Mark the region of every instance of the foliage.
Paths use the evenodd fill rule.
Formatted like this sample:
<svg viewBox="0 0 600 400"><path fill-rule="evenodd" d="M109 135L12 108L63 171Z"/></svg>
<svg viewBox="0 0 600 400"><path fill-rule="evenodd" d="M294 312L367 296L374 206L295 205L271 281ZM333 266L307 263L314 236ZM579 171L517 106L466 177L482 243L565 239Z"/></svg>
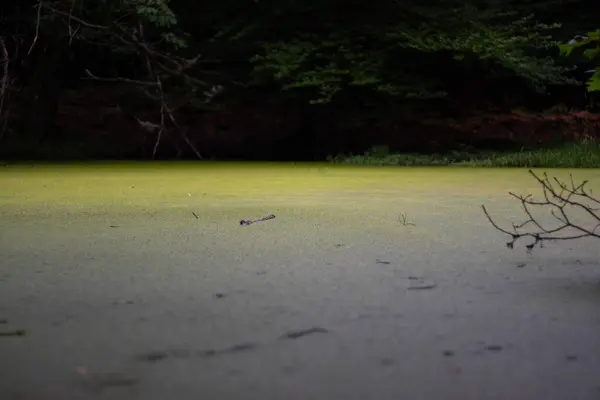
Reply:
<svg viewBox="0 0 600 400"><path fill-rule="evenodd" d="M531 104L539 100L544 85L572 83L565 73L569 70L555 63L558 53L554 36L560 23L587 30L590 22L579 16L563 16L566 4L579 11L584 0L471 0L467 3L443 0L377 0L368 6L357 0L284 0L277 3L259 0L229 0L198 2L187 0L111 0L95 2L79 0L9 0L3 3L0 22L6 28L0 34L9 52L10 102L20 104L8 107L6 99L0 113L11 114L11 120L37 121L18 128L20 132L38 131L36 138L56 137L45 128L54 127L65 88L80 88L82 78L94 85L115 85L115 91L127 86L127 100L117 105L129 117L145 115L139 126L158 139L163 132L182 132L176 118L196 118L205 111L236 102L281 102L322 126L327 117L338 127L385 127L398 124L402 117L421 119L424 112L460 117L479 107L491 108L517 102ZM309 102L324 107L306 107Z"/></svg>
<svg viewBox="0 0 600 400"><path fill-rule="evenodd" d="M202 72L197 66L200 55L189 57L184 33L179 30L177 16L169 7L169 0L125 0L117 2L97 2L91 5L80 0L57 0L45 1L39 0L35 42L40 31L48 35L52 35L51 31L56 29L57 20L68 27L63 34L68 34L70 46L72 42L84 42L90 49L99 48L114 54L126 55L125 60L133 62L136 67L131 75L122 75L117 67L115 76L99 76L88 68L84 69L88 78L97 81L127 83L137 86L148 99L155 103L158 110L158 118L154 121L143 121L136 117L142 129L157 135L152 155L155 155L164 132L174 127L199 159L201 155L178 125L173 111L205 93L208 102L211 98L210 85L200 78ZM113 55L113 59L120 59Z"/></svg>
<svg viewBox="0 0 600 400"><path fill-rule="evenodd" d="M550 83L564 83L569 81L563 74L567 69L556 65L550 56L550 49L558 43L550 37L550 32L560 25L537 23L532 15L521 15L515 11L509 12L486 1L478 6L444 7L439 1L421 2L398 2L390 0L380 0L368 10L359 10L350 6L344 16L338 16L335 25L321 15L330 15L332 10L320 10L322 14L311 14L311 28L272 40L262 41L262 52L253 58L255 75L268 76L282 85L283 90L311 88L317 93L312 103L327 103L342 91L360 87L385 93L399 99L440 98L448 93L449 71L461 70L467 74L474 68L484 68L490 76L517 76L537 87ZM287 22L285 12L281 12L279 20L282 25ZM358 12L362 13L358 20L354 14ZM329 2L330 7L336 6L336 2Z"/></svg>
<svg viewBox="0 0 600 400"><path fill-rule="evenodd" d="M133 43L125 38L134 35L139 39L146 38L167 47L180 48L186 45L184 38L176 33L177 17L169 7L169 0L130 0L86 3L80 0L52 0L39 2L38 5L41 9L40 21L44 29L44 23L52 24L58 19L66 25L68 29L60 32L69 36L70 40L83 40L92 45L109 46L118 51L132 50Z"/></svg>
<svg viewBox="0 0 600 400"><path fill-rule="evenodd" d="M589 33L585 36L578 36L566 43L559 45L561 55L568 56L572 54L575 49L582 50L581 53L586 59L600 64L600 29ZM598 66L592 71L592 73L586 84L589 91L600 91L600 66Z"/></svg>
<svg viewBox="0 0 600 400"><path fill-rule="evenodd" d="M567 168L600 168L600 143L592 141L566 144L559 147L534 150L511 152L474 152L456 151L443 154L425 154L411 153L380 155L371 152L361 156L346 156L340 155L330 158L330 162L343 164L380 165L416 166L452 166L475 167L492 167Z"/></svg>

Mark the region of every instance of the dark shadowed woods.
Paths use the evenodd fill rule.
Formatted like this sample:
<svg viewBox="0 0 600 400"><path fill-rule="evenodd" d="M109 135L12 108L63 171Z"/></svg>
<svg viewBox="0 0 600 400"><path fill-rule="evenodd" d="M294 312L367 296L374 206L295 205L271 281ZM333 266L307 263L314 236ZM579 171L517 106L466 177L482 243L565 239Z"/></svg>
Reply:
<svg viewBox="0 0 600 400"><path fill-rule="evenodd" d="M592 82L597 75L594 48L598 38L591 35L597 27L598 4L581 0L544 0L516 1L474 0L469 2L379 0L372 2L325 0L244 1L136 0L85 2L78 0L7 1L1 6L0 55L0 157L9 158L189 158L321 160L339 153L359 153L381 144L393 151L441 151L451 149L538 146L553 142L597 136L599 120ZM569 50L563 45L577 36Z"/></svg>

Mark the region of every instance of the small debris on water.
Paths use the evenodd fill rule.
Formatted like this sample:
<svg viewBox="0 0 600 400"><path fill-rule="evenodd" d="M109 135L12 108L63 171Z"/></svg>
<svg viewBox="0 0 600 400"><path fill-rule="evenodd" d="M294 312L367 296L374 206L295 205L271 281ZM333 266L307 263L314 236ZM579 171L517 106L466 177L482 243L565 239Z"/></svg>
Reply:
<svg viewBox="0 0 600 400"><path fill-rule="evenodd" d="M241 226L247 226L257 222L261 222L276 218L275 215L272 214L260 219L254 220L241 220L240 223Z"/></svg>
<svg viewBox="0 0 600 400"><path fill-rule="evenodd" d="M297 331L290 332L283 335L280 339L298 339L298 338L312 334L319 333L326 333L330 332L326 329L319 327L314 327L309 329Z"/></svg>
<svg viewBox="0 0 600 400"><path fill-rule="evenodd" d="M130 305L134 304L134 301L132 300L127 300L121 299L119 300L115 300L111 303L114 305Z"/></svg>
<svg viewBox="0 0 600 400"><path fill-rule="evenodd" d="M136 358L141 361L149 362L150 363L154 363L165 359L169 356L166 352L158 351L152 351L154 352L149 352L144 354L138 355Z"/></svg>
<svg viewBox="0 0 600 400"><path fill-rule="evenodd" d="M405 214L401 213L399 217L398 216L398 220L402 226L416 226L414 223L410 222L408 222L407 217Z"/></svg>
<svg viewBox="0 0 600 400"><path fill-rule="evenodd" d="M0 331L0 337L22 337L26 335L26 331L22 329L18 329L14 330Z"/></svg>
<svg viewBox="0 0 600 400"><path fill-rule="evenodd" d="M518 268L524 268L526 265L526 263L521 263L516 266Z"/></svg>
<svg viewBox="0 0 600 400"><path fill-rule="evenodd" d="M173 349L171 349L168 351L170 355L174 358L181 359L189 358L191 355L191 351L187 349L177 348Z"/></svg>
<svg viewBox="0 0 600 400"><path fill-rule="evenodd" d="M249 351L257 349L260 345L253 343L243 343L235 345L223 349L219 349L197 350L195 353L196 356L202 358L209 358L218 356L227 355L243 352Z"/></svg>
<svg viewBox="0 0 600 400"><path fill-rule="evenodd" d="M256 344L252 343L243 343L241 344L235 345L225 349L221 350L221 353L227 354L228 353L235 353L253 350L257 348L258 347Z"/></svg>
<svg viewBox="0 0 600 400"><path fill-rule="evenodd" d="M376 263L379 264L386 264L386 265L390 264L390 261L380 260L382 259L376 259Z"/></svg>
<svg viewBox="0 0 600 400"><path fill-rule="evenodd" d="M99 392L108 387L123 387L134 386L139 383L139 379L134 376L117 372L105 373L89 373L86 367L77 367L76 370L77 374L84 378L87 387L95 392Z"/></svg>
<svg viewBox="0 0 600 400"><path fill-rule="evenodd" d="M411 286L406 289L410 290L430 290L435 288L438 286L435 284L432 284L428 285L423 285L415 286Z"/></svg>
<svg viewBox="0 0 600 400"><path fill-rule="evenodd" d="M498 352L503 350L503 346L499 345L489 345L485 348L489 351Z"/></svg>

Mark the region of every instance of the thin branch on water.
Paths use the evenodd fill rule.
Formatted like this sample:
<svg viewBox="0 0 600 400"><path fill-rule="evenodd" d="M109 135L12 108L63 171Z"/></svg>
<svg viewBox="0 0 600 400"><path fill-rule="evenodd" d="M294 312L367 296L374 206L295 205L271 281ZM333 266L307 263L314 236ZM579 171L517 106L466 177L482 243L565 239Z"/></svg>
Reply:
<svg viewBox="0 0 600 400"><path fill-rule="evenodd" d="M513 230L510 231L499 226L493 219L484 205L481 206L488 220L496 230L511 236L512 240L506 243L507 247L513 248L516 241L525 237L532 238L532 242L526 245L527 250L531 251L537 244L542 247L544 241L570 240L588 237L600 238L600 233L597 232L600 227L600 215L597 208L591 207L600 203L600 201L584 188L589 181L585 180L578 185L574 181L571 174L569 186L555 177L551 180L545 172L542 177L529 170L530 175L542 186L543 200L534 200L531 194L523 196L509 191L510 195L520 201L522 208L528 219L518 224L512 223ZM553 228L547 228L533 216L532 210L534 207L550 208L551 215L561 224L557 227ZM596 224L592 230L572 221L568 211L571 208L583 210ZM533 225L535 229L531 232L524 232L520 230L529 225ZM562 235L567 229L574 230L578 233Z"/></svg>
<svg viewBox="0 0 600 400"><path fill-rule="evenodd" d="M407 216L403 213L402 212L398 218L398 219L402 226L416 226L414 223L410 222L407 221Z"/></svg>

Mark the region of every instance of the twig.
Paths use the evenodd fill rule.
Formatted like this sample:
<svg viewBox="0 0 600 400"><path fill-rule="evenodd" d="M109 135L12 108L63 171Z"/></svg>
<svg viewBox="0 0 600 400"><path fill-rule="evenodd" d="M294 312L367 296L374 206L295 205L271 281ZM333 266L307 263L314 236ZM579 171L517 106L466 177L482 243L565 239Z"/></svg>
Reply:
<svg viewBox="0 0 600 400"><path fill-rule="evenodd" d="M509 192L510 195L520 201L523 209L528 219L519 224L513 223L513 232L500 227L491 217L484 205L481 206L486 217L495 229L512 237L511 241L506 243L508 248L513 248L515 242L526 236L534 240L525 246L529 252L537 245L543 247L543 241L570 240L588 237L600 238L600 233L596 233L600 225L600 216L595 208L578 200L585 200L593 204L600 204L599 200L591 196L585 189L586 181L576 185L571 174L570 179L570 187L556 178L552 178L558 187L554 186L545 172L543 178L537 175L532 170L528 171L542 187L543 201L533 200L531 194L524 196ZM560 222L560 226L553 228L547 228L534 217L530 208L535 207L550 207L551 215ZM567 211L568 207L582 210L597 223L592 230L572 222ZM520 230L528 225L533 225L536 229L532 232L521 232ZM570 228L575 230L579 233L568 235L557 235Z"/></svg>
<svg viewBox="0 0 600 400"><path fill-rule="evenodd" d="M109 30L110 26L94 24L84 20L78 17L66 12L62 11L50 6L46 5L40 0L37 7L42 7L51 11L56 14L66 17L73 20L86 27L95 29L100 30ZM38 13L39 16L39 10Z"/></svg>
<svg viewBox="0 0 600 400"><path fill-rule="evenodd" d="M276 218L275 215L272 214L268 216L260 219L254 220L241 220L240 223L241 226L247 226L254 223L259 222L265 221Z"/></svg>
<svg viewBox="0 0 600 400"><path fill-rule="evenodd" d="M152 157L155 158L159 146L164 133L168 132L167 121L175 128L189 147L199 159L203 158L185 132L178 124L171 108L166 99L163 81L169 77L176 77L182 79L185 84L193 86L208 86L207 83L189 75L183 72L195 65L202 56L198 55L190 60L157 51L145 38L145 26L139 21L136 29L132 32L117 23L118 19L107 25L99 25L86 21L79 17L73 15L73 7L67 12L52 7L39 0L38 7L38 15L42 15L40 9L46 9L56 14L66 18L71 40L77 31L73 32L71 26L71 21L75 21L84 27L104 31L110 36L135 50L145 64L149 80L145 81L120 77L110 78L96 76L86 69L87 79L108 82L123 82L137 85L145 93L159 103L160 115L160 123L153 149ZM149 87L156 88L156 96L152 95L149 91L144 89Z"/></svg>
<svg viewBox="0 0 600 400"><path fill-rule="evenodd" d="M155 159L157 150L161 140L162 135L165 125L165 106L164 101L161 101L160 122L160 128L158 131L157 136L153 150L152 154L152 158ZM162 87L161 90L162 92Z"/></svg>
<svg viewBox="0 0 600 400"><path fill-rule="evenodd" d="M44 7L42 0L39 0L37 7L36 25L35 30L35 35L33 40L28 51L28 55L31 55L32 52L34 47L37 42L39 36L39 32L41 17L41 12L43 5Z"/></svg>
<svg viewBox="0 0 600 400"><path fill-rule="evenodd" d="M71 24L72 18L73 10L75 6L75 0L71 0L71 7L69 13L68 25L69 33L69 48L72 44L73 39L79 30L81 26L82 25L77 26L77 28L73 31Z"/></svg>
<svg viewBox="0 0 600 400"><path fill-rule="evenodd" d="M110 78L108 77L99 77L93 74L89 69L85 69L85 71L88 76L82 79L90 79L98 81L107 82L111 82L118 83L116 82L129 83L144 86L157 86L157 83L152 81L144 81L133 79L121 77Z"/></svg>
<svg viewBox="0 0 600 400"><path fill-rule="evenodd" d="M398 219L399 219L399 222L404 226L417 226L413 223L409 222L407 222L407 216L403 213L401 213Z"/></svg>
<svg viewBox="0 0 600 400"><path fill-rule="evenodd" d="M173 114L172 110L168 106L165 100L164 92L163 88L162 81L159 75L156 75L157 84L160 95L161 109L161 122L164 127L164 120L165 112L169 119L170 123L175 127L186 143L190 148L194 152L198 159L202 159L203 157L190 140L185 132L178 124Z"/></svg>

